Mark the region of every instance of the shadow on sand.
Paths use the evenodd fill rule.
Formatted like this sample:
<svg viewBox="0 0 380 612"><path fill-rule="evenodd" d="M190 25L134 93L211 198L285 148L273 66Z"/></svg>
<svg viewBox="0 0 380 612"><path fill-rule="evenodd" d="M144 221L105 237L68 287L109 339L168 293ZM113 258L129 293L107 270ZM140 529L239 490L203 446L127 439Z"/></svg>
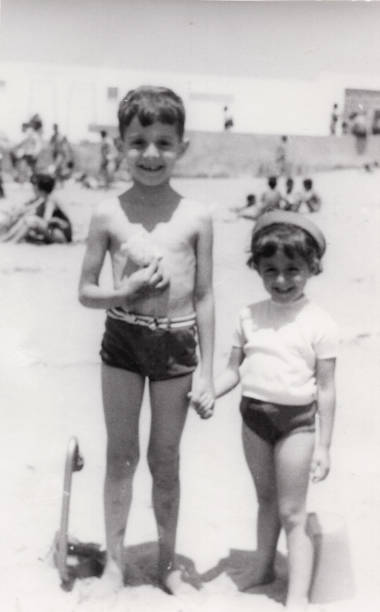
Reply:
<svg viewBox="0 0 380 612"><path fill-rule="evenodd" d="M183 580L198 590L202 589L202 585L214 581L222 574L226 574L235 585L238 591L243 590L243 579L247 577L247 573L252 569L252 576L255 572L255 567L258 562L258 551L251 551L231 549L229 556L222 559L212 568L201 574L197 570L194 562L189 558L182 555L176 555L176 563L181 571ZM158 586L157 575L157 562L158 548L156 542L148 542L125 548L123 557L124 577L124 584L131 586L147 585ZM286 565L286 559L282 554L277 554L275 568L277 577L273 583L255 587L243 591L248 594L263 595L277 602L284 602L285 598L287 578Z"/></svg>
<svg viewBox="0 0 380 612"><path fill-rule="evenodd" d="M258 563L258 552L235 549L230 549L230 553L228 557L221 559L216 566L210 569L199 576L203 583L210 583L224 573L227 575L236 586L239 591L243 591L248 594L263 595L277 602L284 603L285 599L287 579L286 559L283 555L278 553L276 557L275 568L276 578L274 582L267 584L246 589L244 584L251 569L252 571L252 577L255 573L255 568Z"/></svg>
<svg viewBox="0 0 380 612"><path fill-rule="evenodd" d="M157 571L158 547L157 542L146 542L125 548L123 554L123 566L124 584L130 586L135 586L148 585L159 586L157 575ZM202 585L201 575L197 572L194 562L189 558L179 554L175 558L176 565L181 571L183 581L188 583L196 589L201 589Z"/></svg>

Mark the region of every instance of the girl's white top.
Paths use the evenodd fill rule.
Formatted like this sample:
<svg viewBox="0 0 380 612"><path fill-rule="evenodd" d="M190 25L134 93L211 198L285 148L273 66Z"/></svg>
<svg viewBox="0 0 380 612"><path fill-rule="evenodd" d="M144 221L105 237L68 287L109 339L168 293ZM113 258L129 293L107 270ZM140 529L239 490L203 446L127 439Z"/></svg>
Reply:
<svg viewBox="0 0 380 612"><path fill-rule="evenodd" d="M241 382L243 395L265 401L288 405L301 405L308 404L316 398L316 360L321 359L336 358L338 343L338 332L335 321L322 309L304 297L289 304L280 304L268 299L245 307L240 311L233 337L233 346L242 348L245 356L241 369Z"/></svg>

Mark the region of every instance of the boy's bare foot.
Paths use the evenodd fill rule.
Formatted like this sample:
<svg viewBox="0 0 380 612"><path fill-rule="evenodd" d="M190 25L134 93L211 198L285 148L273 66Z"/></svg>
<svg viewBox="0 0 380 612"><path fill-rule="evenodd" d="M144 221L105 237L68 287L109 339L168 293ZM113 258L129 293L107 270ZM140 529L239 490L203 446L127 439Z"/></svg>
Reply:
<svg viewBox="0 0 380 612"><path fill-rule="evenodd" d="M107 562L102 576L98 579L94 583L91 589L91 597L102 599L107 598L115 594L122 589L124 585L122 572L116 562L112 559Z"/></svg>
<svg viewBox="0 0 380 612"><path fill-rule="evenodd" d="M237 569L228 572L230 576L236 580L236 583L240 591L246 591L251 589L269 584L275 581L276 577L273 567L269 569L264 572L258 572L253 568L249 570L242 573Z"/></svg>
<svg viewBox="0 0 380 612"><path fill-rule="evenodd" d="M159 582L160 587L168 594L177 596L186 595L193 595L197 593L197 589L187 582L183 581L181 570L177 569L173 569L160 577Z"/></svg>

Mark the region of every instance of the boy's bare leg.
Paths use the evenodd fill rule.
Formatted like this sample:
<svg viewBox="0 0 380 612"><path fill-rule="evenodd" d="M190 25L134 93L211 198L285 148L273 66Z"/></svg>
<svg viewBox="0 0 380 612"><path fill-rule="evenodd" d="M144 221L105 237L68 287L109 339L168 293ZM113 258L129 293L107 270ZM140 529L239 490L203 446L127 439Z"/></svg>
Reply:
<svg viewBox="0 0 380 612"><path fill-rule="evenodd" d="M150 392L152 413L151 432L148 453L148 461L153 480L153 506L158 529L159 545L159 557L158 570L160 583L170 591L174 591L170 578L174 573L175 567L174 563L180 492L179 473L179 447L188 409L188 400L187 395L191 388L192 376L188 375L168 380L150 383Z"/></svg>
<svg viewBox="0 0 380 612"><path fill-rule="evenodd" d="M106 473L104 489L104 501L107 561L103 576L108 585L104 588L117 589L123 584L123 580L121 564L123 544L127 521L132 499L132 492L133 478L139 459L139 417L144 387L144 378L134 373L102 364L102 390L105 422L107 433L107 446Z"/></svg>
<svg viewBox="0 0 380 612"><path fill-rule="evenodd" d="M241 590L246 590L253 587L272 582L275 578L274 566L277 544L281 526L278 513L278 508L274 454L273 446L264 440L243 423L242 430L243 447L247 463L254 481L258 503L257 531L257 543L258 563L255 568L251 569L244 575L239 575L239 585Z"/></svg>
<svg viewBox="0 0 380 612"><path fill-rule="evenodd" d="M280 518L286 533L288 553L288 590L286 604L287 610L306 610L311 579L313 560L313 547L312 542L306 530L306 500L310 474L310 469L314 446L314 434L310 432L300 432L289 436L277 443L275 450L275 456Z"/></svg>

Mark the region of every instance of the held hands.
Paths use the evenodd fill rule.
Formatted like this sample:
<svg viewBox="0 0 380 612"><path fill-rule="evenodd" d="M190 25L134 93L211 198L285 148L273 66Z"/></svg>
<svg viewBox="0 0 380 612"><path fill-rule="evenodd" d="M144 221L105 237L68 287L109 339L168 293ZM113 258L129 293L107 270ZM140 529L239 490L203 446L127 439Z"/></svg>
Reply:
<svg viewBox="0 0 380 612"><path fill-rule="evenodd" d="M190 401L190 405L202 419L208 419L213 415L215 399L213 385L204 379L200 378L194 385L192 391L187 395Z"/></svg>
<svg viewBox="0 0 380 612"><path fill-rule="evenodd" d="M311 478L312 482L316 483L324 480L327 476L330 470L330 455L328 447L317 446L315 450L311 466Z"/></svg>

